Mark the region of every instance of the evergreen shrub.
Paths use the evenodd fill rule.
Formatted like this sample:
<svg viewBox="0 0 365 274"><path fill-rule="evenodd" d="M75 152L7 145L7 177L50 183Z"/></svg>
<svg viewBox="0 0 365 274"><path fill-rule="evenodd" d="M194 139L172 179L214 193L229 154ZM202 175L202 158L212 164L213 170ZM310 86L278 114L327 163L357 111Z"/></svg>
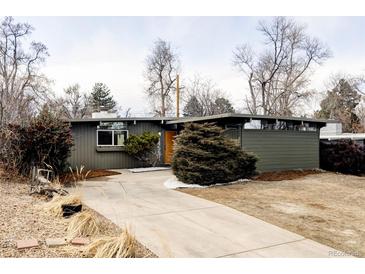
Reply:
<svg viewBox="0 0 365 274"><path fill-rule="evenodd" d="M174 153L172 163L172 168L174 173L179 180L185 183L189 184L210 185L229 182L244 178L248 178L255 174L257 157L252 154L246 152L238 145L223 135L224 130L220 127L212 123L188 123L177 137L174 146Z"/></svg>

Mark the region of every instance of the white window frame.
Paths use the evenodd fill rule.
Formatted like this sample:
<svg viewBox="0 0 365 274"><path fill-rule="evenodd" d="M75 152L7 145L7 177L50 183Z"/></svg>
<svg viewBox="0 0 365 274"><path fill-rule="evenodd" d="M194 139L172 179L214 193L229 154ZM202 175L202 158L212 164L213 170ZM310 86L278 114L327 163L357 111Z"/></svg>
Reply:
<svg viewBox="0 0 365 274"><path fill-rule="evenodd" d="M111 129L97 129L96 134L96 142L98 147L122 147L126 145L122 144L124 145L114 145L114 133L115 131L120 132L126 132L127 134L127 140L129 136L129 131L127 130ZM98 136L98 132L101 131L108 131L112 132L112 144L110 145L100 145L99 143Z"/></svg>

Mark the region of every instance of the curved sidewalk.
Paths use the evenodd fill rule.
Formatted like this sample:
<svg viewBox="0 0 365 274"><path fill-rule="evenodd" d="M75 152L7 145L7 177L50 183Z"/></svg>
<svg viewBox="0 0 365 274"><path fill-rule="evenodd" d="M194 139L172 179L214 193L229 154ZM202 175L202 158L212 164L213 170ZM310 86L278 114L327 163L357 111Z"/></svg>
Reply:
<svg viewBox="0 0 365 274"><path fill-rule="evenodd" d="M81 188L83 200L86 204L119 226L130 226L139 241L160 257L266 257L331 257L336 250L303 237L228 207L196 197L173 190L166 189L162 183L172 176L171 171L160 171L141 173L131 173L126 170L121 170L122 174L100 179L84 182Z"/></svg>

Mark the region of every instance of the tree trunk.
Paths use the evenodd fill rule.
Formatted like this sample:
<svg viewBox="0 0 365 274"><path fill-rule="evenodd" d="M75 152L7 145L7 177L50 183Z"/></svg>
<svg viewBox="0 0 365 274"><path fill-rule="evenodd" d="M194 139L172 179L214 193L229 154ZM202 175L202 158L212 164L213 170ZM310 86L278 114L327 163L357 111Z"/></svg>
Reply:
<svg viewBox="0 0 365 274"><path fill-rule="evenodd" d="M249 84L250 91L252 103L251 111L250 111L252 115L257 115L257 103L256 96L255 96L252 83L253 74L251 71L248 82Z"/></svg>
<svg viewBox="0 0 365 274"><path fill-rule="evenodd" d="M162 78L160 78L161 92L161 117L165 117L165 100L164 87L163 83Z"/></svg>

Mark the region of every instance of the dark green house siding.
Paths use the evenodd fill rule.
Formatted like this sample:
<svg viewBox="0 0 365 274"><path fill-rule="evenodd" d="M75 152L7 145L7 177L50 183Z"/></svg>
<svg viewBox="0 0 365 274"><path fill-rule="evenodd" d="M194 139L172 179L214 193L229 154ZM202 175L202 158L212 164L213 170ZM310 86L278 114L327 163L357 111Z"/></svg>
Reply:
<svg viewBox="0 0 365 274"><path fill-rule="evenodd" d="M83 165L88 169L109 169L114 168L116 169L137 167L141 166L141 163L128 155L125 151L114 151L119 148L115 148L97 147L96 138L97 125L100 123L94 122L90 122L86 123L73 123L71 128L75 144L71 152L71 155L68 161L71 167L75 168L77 166ZM135 125L133 121L128 123L127 128L129 131L129 135L134 134L141 134L146 131L158 132L162 131L161 125L159 121L151 122L137 121Z"/></svg>
<svg viewBox="0 0 365 274"><path fill-rule="evenodd" d="M276 130L251 130L242 130L241 146L247 151L252 152L258 156L259 160L257 164L257 170L262 171L300 169L306 169L319 168L319 131L298 131Z"/></svg>
<svg viewBox="0 0 365 274"><path fill-rule="evenodd" d="M174 119L170 118L139 118L103 119L103 121L113 121L127 123L127 128L130 134L141 134L146 131L161 132L160 145L160 151L163 156L164 130L174 130L179 131L183 129L186 122L214 122L225 129L225 136L232 139L247 151L252 152L258 156L259 160L256 167L260 171L319 168L319 128L325 125L325 121L302 118L288 118L284 119L262 116L255 116L239 114L223 114L223 115L204 117ZM96 135L97 127L101 121L97 119L77 119L70 122L75 145L69 158L69 162L72 167L83 165L88 169L109 169L113 168L117 169L124 168L141 167L142 163L131 157L119 147L97 147L96 140ZM308 123L312 124L311 128L318 129L315 131L252 129L243 129L245 124L251 121L251 119L276 121L293 121L298 124Z"/></svg>

